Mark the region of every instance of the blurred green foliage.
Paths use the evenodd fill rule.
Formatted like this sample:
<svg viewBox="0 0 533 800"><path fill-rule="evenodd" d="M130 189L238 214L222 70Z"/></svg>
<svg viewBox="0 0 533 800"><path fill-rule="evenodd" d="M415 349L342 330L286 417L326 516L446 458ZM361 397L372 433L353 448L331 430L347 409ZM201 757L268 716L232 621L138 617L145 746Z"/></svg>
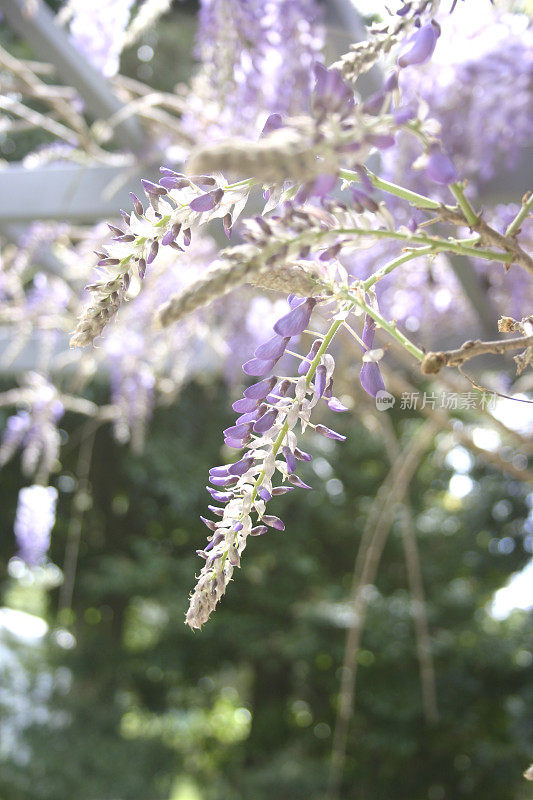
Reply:
<svg viewBox="0 0 533 800"><path fill-rule="evenodd" d="M177 406L157 411L144 455L137 457L114 443L106 429L97 434L91 477L93 503L86 516L71 615L68 628L77 644L57 628L55 591L36 607L36 587L14 589L5 566L15 547L10 534L19 480L16 464L3 472L0 505L3 593L11 605L46 614L52 632L42 646L19 652L29 683L25 694L48 709L19 735L29 749L26 761L5 756L0 778L1 800L317 800L324 798L345 634L346 604L354 558L368 508L388 467L381 444L349 414L341 424L350 437L342 446L311 435L305 445L316 457L303 476L316 487L312 493L295 492L274 502L288 530L251 540L227 597L202 632L190 632L183 623L188 594L200 563L194 553L206 539L198 517L209 499L204 489L208 467L220 461L221 429L230 423L230 401L222 387L190 386ZM503 622L494 620L484 608L491 594L529 558L522 545L522 523L526 513L525 488L476 463L473 468L474 489L463 501L446 493L451 472L436 448L427 455L410 490L426 586L441 719L432 729L424 723L409 594L400 532L393 528L384 556L363 637L356 703L350 734L342 797L444 800L518 800L531 741L531 619L519 611ZM51 556L60 565L64 559L70 496L62 496ZM394 425L404 442L418 423L399 412ZM517 545L507 555L496 553L492 542L510 536ZM67 446L62 475L73 473L76 453ZM15 714L2 704L5 733L15 724ZM78 433L69 428L71 443Z"/></svg>

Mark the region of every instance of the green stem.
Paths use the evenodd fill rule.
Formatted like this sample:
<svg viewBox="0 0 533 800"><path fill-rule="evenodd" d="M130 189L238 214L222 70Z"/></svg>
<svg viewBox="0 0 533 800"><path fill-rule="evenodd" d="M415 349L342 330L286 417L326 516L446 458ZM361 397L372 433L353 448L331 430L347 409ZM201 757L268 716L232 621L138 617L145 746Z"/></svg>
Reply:
<svg viewBox="0 0 533 800"><path fill-rule="evenodd" d="M520 211L509 225L505 233L505 237L514 235L519 229L523 221L525 220L529 213L533 208L533 192L529 192L524 197Z"/></svg>
<svg viewBox="0 0 533 800"><path fill-rule="evenodd" d="M306 385L309 386L319 364L322 356L327 350L336 333L344 320L335 320L326 334L318 351L305 375ZM272 446L274 457L278 453L284 439L288 432L288 425L286 420ZM258 488L260 487L265 476L264 470L262 470L255 482L252 495L252 503L256 496ZM292 407L298 402L296 400Z"/></svg>
<svg viewBox="0 0 533 800"><path fill-rule="evenodd" d="M416 235L381 229L373 230L354 228L340 228L335 230L330 229L316 234L317 239L332 233L371 236L377 238L388 238L406 242L410 244L421 244L432 248L435 253L448 251L462 255L476 257L508 263L512 262L512 255L493 250L483 249L464 244L464 241L472 240L450 240L422 235Z"/></svg>
<svg viewBox="0 0 533 800"><path fill-rule="evenodd" d="M376 321L378 325L382 328L402 346L408 352L419 361L423 361L424 353L399 330L395 322L389 322L377 311L373 308L361 297L347 290L343 290L342 295L345 299L361 308Z"/></svg>
<svg viewBox="0 0 533 800"><path fill-rule="evenodd" d="M376 188L406 200L411 205L418 208L422 208L438 210L441 204L425 196L399 186L393 183L380 178L366 168L364 169L372 185ZM361 178L359 174L351 170L342 169L339 173L340 177L348 181L354 181L361 182Z"/></svg>
<svg viewBox="0 0 533 800"><path fill-rule="evenodd" d="M465 196L464 191L464 184L457 182L450 184L450 189L456 198L457 202L463 213L468 224L472 228L478 221L478 217L473 208Z"/></svg>
<svg viewBox="0 0 533 800"><path fill-rule="evenodd" d="M365 292L385 276L404 263L415 258L422 256L429 255L434 252L432 245L424 248L419 248L409 252L389 262L378 270L365 281L361 284Z"/></svg>

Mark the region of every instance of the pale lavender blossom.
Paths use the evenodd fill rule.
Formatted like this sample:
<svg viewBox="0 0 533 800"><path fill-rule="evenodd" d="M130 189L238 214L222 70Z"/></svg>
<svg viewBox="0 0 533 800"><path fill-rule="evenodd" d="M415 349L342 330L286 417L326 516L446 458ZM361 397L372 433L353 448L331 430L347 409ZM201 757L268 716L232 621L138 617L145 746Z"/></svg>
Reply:
<svg viewBox="0 0 533 800"><path fill-rule="evenodd" d="M312 65L320 56L323 38L319 23L321 15L318 3L312 0L203 0L200 7L197 41L197 55L201 63L200 71L194 80L188 103L188 111L184 118L185 128L200 140L211 140L237 134L256 138L269 113L296 114L308 110L312 82Z"/></svg>
<svg viewBox="0 0 533 800"><path fill-rule="evenodd" d="M408 42L397 62L402 69L412 65L418 65L426 63L432 56L438 38L440 34L440 28L433 20L431 22L418 28Z"/></svg>
<svg viewBox="0 0 533 800"><path fill-rule="evenodd" d="M58 493L54 487L37 485L33 485L19 490L14 530L18 546L20 558L25 561L28 566L35 566L44 560L50 546L51 532L55 522L55 512Z"/></svg>
<svg viewBox="0 0 533 800"><path fill-rule="evenodd" d="M49 475L54 469L59 455L60 435L57 426L64 412L64 408L53 385L37 373L28 373L25 377L25 383L29 393L29 411L23 410L8 418L0 443L0 467L9 461L18 449L22 450L21 460L22 472L28 476L38 471L44 475Z"/></svg>
<svg viewBox="0 0 533 800"><path fill-rule="evenodd" d="M70 34L72 43L93 65L100 72L106 77L113 77L118 72L120 56L125 40L125 30L128 24L134 0L80 0L70 0L70 8L72 12L70 23Z"/></svg>
<svg viewBox="0 0 533 800"><path fill-rule="evenodd" d="M469 181L469 191L479 191L484 182L493 178L501 167L513 168L518 163L524 148L530 145L533 135L533 30L525 15L505 13L496 6L487 5L481 15L470 2L457 8L453 16L443 15L442 35L432 59L422 68L401 70L400 81L403 106L417 105L420 98L428 105L428 115L440 123L440 138L445 152L452 154L458 173ZM422 149L411 136L400 138L401 147L383 157L385 176L392 180L396 179L413 188L427 191L422 172L410 169ZM449 202L448 193L439 196Z"/></svg>

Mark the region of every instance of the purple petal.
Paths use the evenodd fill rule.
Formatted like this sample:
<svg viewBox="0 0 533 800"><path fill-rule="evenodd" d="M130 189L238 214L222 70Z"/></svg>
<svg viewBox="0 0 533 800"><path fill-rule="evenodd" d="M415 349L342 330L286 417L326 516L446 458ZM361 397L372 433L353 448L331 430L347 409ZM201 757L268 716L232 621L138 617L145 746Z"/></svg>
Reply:
<svg viewBox="0 0 533 800"><path fill-rule="evenodd" d="M144 212L143 206L139 199L134 193L130 192L130 196L136 212L139 216L143 216Z"/></svg>
<svg viewBox="0 0 533 800"><path fill-rule="evenodd" d="M354 104L354 91L343 79L341 73L335 69L327 69L322 65L317 63L314 68L316 81L313 93L313 104L316 110L324 112L331 111L349 111Z"/></svg>
<svg viewBox="0 0 533 800"><path fill-rule="evenodd" d="M305 358L300 364L298 368L298 374L300 375L305 374L308 370L311 364L311 362L315 357L323 341L317 338L313 343L309 352Z"/></svg>
<svg viewBox="0 0 533 800"><path fill-rule="evenodd" d="M207 175L195 175L190 178L191 182L197 185L204 186L212 186L216 185L216 180L214 177Z"/></svg>
<svg viewBox="0 0 533 800"><path fill-rule="evenodd" d="M211 193L207 193L194 198L189 204L191 209L197 212L206 212L213 209L215 204L214 199Z"/></svg>
<svg viewBox="0 0 533 800"><path fill-rule="evenodd" d="M231 492L223 493L216 490L211 487L207 486L205 487L215 501L225 503L230 501L235 495Z"/></svg>
<svg viewBox="0 0 533 800"><path fill-rule="evenodd" d="M241 415L235 420L236 425L245 424L254 422L264 413L265 407L261 410L258 406L254 411L248 412Z"/></svg>
<svg viewBox="0 0 533 800"><path fill-rule="evenodd" d="M232 406L233 410L239 413L245 413L253 411L257 408L258 400L250 399L246 398L242 398L234 402Z"/></svg>
<svg viewBox="0 0 533 800"><path fill-rule="evenodd" d="M228 475L228 464L223 466L218 466L214 467L209 470L209 474L215 477L224 477Z"/></svg>
<svg viewBox="0 0 533 800"><path fill-rule="evenodd" d="M275 516L271 515L266 515L262 517L262 522L269 526L281 531L285 530L285 526L282 520Z"/></svg>
<svg viewBox="0 0 533 800"><path fill-rule="evenodd" d="M270 372L276 363L277 359L265 360L254 358L245 363L242 368L245 374L252 376L262 376Z"/></svg>
<svg viewBox="0 0 533 800"><path fill-rule="evenodd" d="M312 455L298 448L295 448L294 453L296 458L301 461L308 462L312 461Z"/></svg>
<svg viewBox="0 0 533 800"><path fill-rule="evenodd" d="M327 398L326 402L328 406L331 411L340 413L348 411L348 408L341 403L336 397L332 397L328 399Z"/></svg>
<svg viewBox="0 0 533 800"><path fill-rule="evenodd" d="M259 400L265 398L271 391L276 383L277 379L274 375L272 377L259 382L248 387L243 393L245 398L250 398Z"/></svg>
<svg viewBox="0 0 533 800"><path fill-rule="evenodd" d="M251 424L242 424L229 427L223 431L225 438L243 438L248 435L251 429Z"/></svg>
<svg viewBox="0 0 533 800"><path fill-rule="evenodd" d="M294 203L297 205L301 205L305 203L309 199L311 195L312 183L308 181L302 184L298 190L294 198Z"/></svg>
<svg viewBox="0 0 533 800"><path fill-rule="evenodd" d="M224 513L224 509L213 505L208 505L208 509L217 516L222 517Z"/></svg>
<svg viewBox="0 0 533 800"><path fill-rule="evenodd" d="M320 424L315 427L316 432L328 438L339 441L345 441L346 437L330 429L323 425Z"/></svg>
<svg viewBox="0 0 533 800"><path fill-rule="evenodd" d="M266 402L275 405L278 403L279 397L285 397L293 385L289 379L283 379L279 384L275 386L271 394L267 395Z"/></svg>
<svg viewBox="0 0 533 800"><path fill-rule="evenodd" d="M281 115L277 113L272 113L267 119L260 135L260 139L283 126L283 121Z"/></svg>
<svg viewBox="0 0 533 800"><path fill-rule="evenodd" d="M399 9L396 13L399 16L405 16L411 9L412 4L411 2L407 2L403 7Z"/></svg>
<svg viewBox="0 0 533 800"><path fill-rule="evenodd" d="M250 535L254 536L258 536L262 535L266 533L268 529L265 525L260 525L253 527L250 532Z"/></svg>
<svg viewBox="0 0 533 800"><path fill-rule="evenodd" d="M147 265L151 264L153 262L157 255L159 247L159 244L157 240L153 241L151 246L150 251L146 260Z"/></svg>
<svg viewBox="0 0 533 800"><path fill-rule="evenodd" d="M351 187L351 193L353 198L355 210L360 214L362 210L366 209L374 213L378 211L379 207L375 200L369 197L367 193L360 190L355 187Z"/></svg>
<svg viewBox="0 0 533 800"><path fill-rule="evenodd" d="M281 336L286 337L291 337L301 334L308 326L312 311L316 304L316 300L312 298L307 298L306 300L283 317L274 325L274 331Z"/></svg>
<svg viewBox="0 0 533 800"><path fill-rule="evenodd" d="M243 525L241 522L237 522L233 525L232 529L234 532L238 532L243 529Z"/></svg>
<svg viewBox="0 0 533 800"><path fill-rule="evenodd" d="M367 137L366 141L367 141L371 144L376 148L381 150L388 149L395 145L395 139L393 135L381 134L375 134Z"/></svg>
<svg viewBox="0 0 533 800"><path fill-rule="evenodd" d="M241 450L245 444L249 441L251 437L249 435L240 439L234 438L228 437L230 438L225 438L224 443L227 447L232 449Z"/></svg>
<svg viewBox="0 0 533 800"><path fill-rule="evenodd" d="M327 373L325 365L319 365L316 370L314 384L315 392L320 399L323 395L326 387L326 377Z"/></svg>
<svg viewBox="0 0 533 800"><path fill-rule="evenodd" d="M255 423L253 427L254 432L258 434L262 434L269 430L275 422L278 414L277 410L271 410L262 415Z"/></svg>
<svg viewBox="0 0 533 800"><path fill-rule="evenodd" d="M369 193L373 192L373 187L367 172L364 166L357 164L355 166L355 170L359 176L362 185L365 191Z"/></svg>
<svg viewBox="0 0 533 800"><path fill-rule="evenodd" d="M231 237L232 221L232 217L230 213L228 212L223 218L223 227L227 238L230 239Z"/></svg>
<svg viewBox="0 0 533 800"><path fill-rule="evenodd" d="M388 75L384 82L383 87L385 92L391 92L398 88L399 74L399 70L395 69Z"/></svg>
<svg viewBox="0 0 533 800"><path fill-rule="evenodd" d="M200 516L201 521L211 530L214 531L216 530L216 524L212 521L202 516Z"/></svg>
<svg viewBox="0 0 533 800"><path fill-rule="evenodd" d="M269 491L263 486L260 486L257 491L258 496L267 503L271 498L271 495Z"/></svg>
<svg viewBox="0 0 533 800"><path fill-rule="evenodd" d="M289 481L297 488L311 489L313 488L309 485L305 483L296 475L293 474L289 476Z"/></svg>
<svg viewBox="0 0 533 800"><path fill-rule="evenodd" d="M370 396L375 397L379 391L385 391L385 387L381 373L378 364L375 362L368 362L364 363L360 373L360 380L362 387Z"/></svg>
<svg viewBox="0 0 533 800"><path fill-rule="evenodd" d="M398 108L394 110L393 115L394 120L397 125L402 125L416 117L416 109L412 106L404 106Z"/></svg>
<svg viewBox="0 0 533 800"><path fill-rule="evenodd" d="M174 223L164 236L161 241L162 246L167 246L176 239L181 229L181 223Z"/></svg>
<svg viewBox="0 0 533 800"><path fill-rule="evenodd" d="M272 493L273 496L279 496L287 493L293 491L293 487L285 486L279 486L273 488Z"/></svg>
<svg viewBox="0 0 533 800"><path fill-rule="evenodd" d="M189 207L194 211L199 212L205 212L213 209L220 200L223 194L223 189L218 189L202 195L194 199L189 203Z"/></svg>
<svg viewBox="0 0 533 800"><path fill-rule="evenodd" d="M262 360L277 360L283 355L289 341L288 337L283 338L283 337L276 335L256 349L254 354L257 359Z"/></svg>
<svg viewBox="0 0 533 800"><path fill-rule="evenodd" d="M407 49L401 54L398 60L399 66L404 68L408 66L422 64L429 60L434 50L439 35L439 31L436 25L430 23L419 28L409 40Z"/></svg>
<svg viewBox="0 0 533 800"><path fill-rule="evenodd" d="M252 457L245 457L229 467L229 473L234 476L238 476L242 475L248 471L252 467L256 460Z"/></svg>
<svg viewBox="0 0 533 800"><path fill-rule="evenodd" d="M236 479L233 475L217 477L219 476L210 476L209 481L214 486L224 488L230 487L236 484Z"/></svg>
<svg viewBox="0 0 533 800"><path fill-rule="evenodd" d="M286 463L288 472L290 475L296 471L297 465L296 459L293 453L288 446L282 447L282 452L285 458Z"/></svg>
<svg viewBox="0 0 533 800"><path fill-rule="evenodd" d="M372 349L375 333L376 327L376 323L370 315L366 314L362 336L362 341L366 347L364 351Z"/></svg>
<svg viewBox="0 0 533 800"><path fill-rule="evenodd" d="M337 175L335 174L324 173L317 176L311 186L308 193L310 197L316 197L323 198L334 189L337 183Z"/></svg>
<svg viewBox="0 0 533 800"><path fill-rule="evenodd" d="M445 185L452 183L457 180L457 173L451 159L437 147L432 147L425 171L428 178L438 184Z"/></svg>
<svg viewBox="0 0 533 800"><path fill-rule="evenodd" d="M183 177L172 176L164 175L160 180L160 185L168 190L184 188L190 185L190 181Z"/></svg>
<svg viewBox="0 0 533 800"><path fill-rule="evenodd" d="M145 193L149 196L163 196L167 194L167 190L163 187L148 180L142 178L141 182Z"/></svg>
<svg viewBox="0 0 533 800"><path fill-rule="evenodd" d="M322 252L320 256L319 255L319 260L324 261L328 261L332 259L337 256L337 255L341 249L342 245L341 243L336 243L338 244L333 245Z"/></svg>
<svg viewBox="0 0 533 800"><path fill-rule="evenodd" d="M364 112L371 115L377 115L381 110L383 106L385 99L385 93L381 91L376 92L366 99L362 107Z"/></svg>

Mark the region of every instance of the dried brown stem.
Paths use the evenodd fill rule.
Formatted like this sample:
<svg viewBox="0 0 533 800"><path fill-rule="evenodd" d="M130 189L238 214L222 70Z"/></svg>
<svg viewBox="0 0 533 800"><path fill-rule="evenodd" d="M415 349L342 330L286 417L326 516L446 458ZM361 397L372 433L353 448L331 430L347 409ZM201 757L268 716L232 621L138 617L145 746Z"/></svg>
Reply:
<svg viewBox="0 0 533 800"><path fill-rule="evenodd" d="M516 479L533 485L533 472L527 469L521 469L515 466L512 461L504 460L498 453L490 451L476 445L467 431L454 425L453 421L443 409L435 409L427 406L419 409L420 413L433 420L442 429L449 430L459 442L486 462L500 471L507 474ZM399 375L386 372L386 383L390 390L396 394L417 392L415 387Z"/></svg>
<svg viewBox="0 0 533 800"><path fill-rule="evenodd" d="M444 366L460 366L467 361L475 357L489 353L502 354L508 351L526 348L533 345L533 336L519 337L505 340L487 341L478 340L465 342L460 348L447 351L428 352L421 363L421 370L423 374L428 375L437 374Z"/></svg>
<svg viewBox="0 0 533 800"><path fill-rule="evenodd" d="M509 427L493 415L487 407L483 406L484 407L476 409L476 414L490 421L491 426L497 429L506 439L511 441L527 455L533 453L533 443L530 438L526 438L517 431ZM415 380L419 377L418 368L403 348L394 340L391 342L378 330L379 342L389 342L394 350L394 355L395 359L400 360ZM441 373L438 379L440 385L444 386L456 393L462 392L463 388L461 379L457 373L453 372ZM471 411L465 409L465 415L471 415ZM416 388L412 385L409 391L414 392Z"/></svg>
<svg viewBox="0 0 533 800"><path fill-rule="evenodd" d="M405 504L398 510L407 569L409 586L412 598L412 610L415 628L424 714L429 725L437 722L439 718L436 691L435 671L431 651L430 638L427 617L425 611L425 598L419 552L415 533L413 517L409 505Z"/></svg>
<svg viewBox="0 0 533 800"><path fill-rule="evenodd" d="M77 565L84 513L87 507L86 502L86 496L90 490L89 475L97 424L94 420L89 420L83 427L84 434L79 451L76 473L78 484L72 500L72 509L67 532L67 538L63 568L64 579L60 589L58 604L58 620L60 624L65 622L65 612L71 609Z"/></svg>
<svg viewBox="0 0 533 800"><path fill-rule="evenodd" d="M369 513L357 555L350 597L352 620L347 633L337 716L333 740L330 777L327 800L338 800L346 751L347 737L352 714L356 683L357 659L369 596L369 587L373 584L385 544L397 510L398 503L402 502L420 462L436 431L436 424L430 419L395 460L387 477L378 491Z"/></svg>

